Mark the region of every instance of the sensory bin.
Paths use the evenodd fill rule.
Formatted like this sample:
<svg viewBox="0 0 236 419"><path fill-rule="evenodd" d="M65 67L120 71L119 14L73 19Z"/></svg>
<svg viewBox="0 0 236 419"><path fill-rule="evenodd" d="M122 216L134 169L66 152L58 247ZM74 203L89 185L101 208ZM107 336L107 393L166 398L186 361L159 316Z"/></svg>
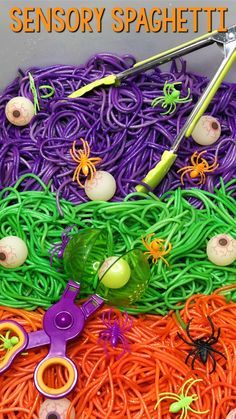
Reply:
<svg viewBox="0 0 236 419"><path fill-rule="evenodd" d="M50 338L46 346L24 346L7 370L2 371L4 359L21 344L14 332L0 326L0 419L98 419L178 418L233 419L228 414L236 408L236 316L236 142L235 138L236 84L223 83L213 99L193 136L182 141L175 163L159 186L150 193L138 193L135 188L160 159L163 152L169 149L208 83L207 77L189 72L186 61L173 61L168 72L157 68L129 78L118 87L100 87L79 98L68 100L68 95L83 86L108 74L116 73L133 66L135 59L130 55L96 54L84 65L77 67L60 65L41 68L19 69L17 77L3 92L0 101L0 321L17 322L29 334L44 329L43 315L61 298L69 279L82 284L76 306L81 307L95 292L104 299L106 305L87 319L83 330L67 343L66 356L73 361L78 371L79 379L72 391L60 398L42 396L35 386L34 371L49 351ZM68 380L68 372L61 366L55 365L45 372L44 380L50 388L64 387ZM179 99L173 106L165 102L172 93ZM86 165L81 164L81 152L93 159ZM24 98L23 104L16 97ZM88 180L92 172L94 179Z"/></svg>

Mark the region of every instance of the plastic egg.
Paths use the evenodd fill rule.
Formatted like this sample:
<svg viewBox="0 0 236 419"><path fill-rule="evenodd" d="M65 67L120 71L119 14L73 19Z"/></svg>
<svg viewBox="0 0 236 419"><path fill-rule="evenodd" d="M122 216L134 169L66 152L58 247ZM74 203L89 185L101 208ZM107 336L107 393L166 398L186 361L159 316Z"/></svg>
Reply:
<svg viewBox="0 0 236 419"><path fill-rule="evenodd" d="M236 240L231 236L227 234L219 234L210 239L207 245L207 255L209 260L216 265L221 266L226 266L232 264L236 259Z"/></svg>
<svg viewBox="0 0 236 419"><path fill-rule="evenodd" d="M39 419L67 419L67 413L69 409L71 402L67 398L64 398L55 400L50 399L46 399L42 404L39 411ZM75 411L74 406L71 410L70 419L75 419Z"/></svg>
<svg viewBox="0 0 236 419"><path fill-rule="evenodd" d="M7 236L0 240L0 265L1 265L6 268L16 268L22 265L25 261L28 255L28 250L26 245L24 241L20 238L16 236Z"/></svg>
<svg viewBox="0 0 236 419"><path fill-rule="evenodd" d="M107 201L111 199L114 195L116 190L116 182L113 176L109 173L105 171L97 171L94 175L92 179L87 179L85 183L85 192L87 196L90 200L97 201Z"/></svg>
<svg viewBox="0 0 236 419"><path fill-rule="evenodd" d="M232 410L231 410L228 414L226 418L227 419L236 419L236 408Z"/></svg>
<svg viewBox="0 0 236 419"><path fill-rule="evenodd" d="M17 96L19 97L12 98L7 104L5 110L6 116L9 122L17 126L25 126L29 124L35 114L34 104L27 98L25 97Z"/></svg>
<svg viewBox="0 0 236 419"><path fill-rule="evenodd" d="M101 281L106 288L118 289L124 286L130 280L131 271L127 261L122 258L113 256L106 259L102 265L98 272L98 276Z"/></svg>
<svg viewBox="0 0 236 419"><path fill-rule="evenodd" d="M195 127L192 133L192 137L196 143L197 143L201 145L210 145L215 143L219 138L221 134L221 127L219 121L215 118L209 115L205 115L200 118Z"/></svg>

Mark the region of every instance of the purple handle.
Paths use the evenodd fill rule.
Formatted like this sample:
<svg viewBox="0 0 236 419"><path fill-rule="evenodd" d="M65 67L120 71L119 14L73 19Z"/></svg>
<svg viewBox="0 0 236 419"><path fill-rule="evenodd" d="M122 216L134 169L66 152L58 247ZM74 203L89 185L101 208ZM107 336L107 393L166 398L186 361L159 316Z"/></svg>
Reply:
<svg viewBox="0 0 236 419"><path fill-rule="evenodd" d="M80 308L75 304L75 300L80 290L80 285L70 280L59 302L48 309L44 316L43 323L44 333L40 336L39 332L35 332L35 338L31 340L31 348L33 344L32 340L35 341L35 346L39 346L40 338L42 345L48 342L46 336L50 339L50 347L48 355L42 360L35 370L34 380L38 391L46 397L53 398L60 398L65 396L73 389L76 384L78 376L77 368L73 362L66 357L66 342L78 336L82 331L86 320L100 308L104 303L103 299L96 295L91 296ZM68 382L60 389L52 389L45 385L43 381L43 373L50 365L59 363L68 369Z"/></svg>

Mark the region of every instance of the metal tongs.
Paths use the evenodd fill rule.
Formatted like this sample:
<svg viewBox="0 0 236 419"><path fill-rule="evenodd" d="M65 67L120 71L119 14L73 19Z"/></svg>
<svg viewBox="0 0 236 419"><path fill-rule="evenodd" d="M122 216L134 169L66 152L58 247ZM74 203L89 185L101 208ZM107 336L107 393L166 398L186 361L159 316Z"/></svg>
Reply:
<svg viewBox="0 0 236 419"><path fill-rule="evenodd" d="M208 85L206 89L194 108L191 113L185 124L175 139L173 144L170 150L165 150L156 166L155 166L141 182L147 185L149 190L153 190L158 185L168 172L177 157L177 151L183 138L190 136L196 124L205 111L230 69L236 58L236 25L227 29L227 32L222 33L215 31L204 35L198 38L137 63L132 67L120 73L109 75L101 79L95 81L87 85L72 93L68 98L73 98L80 97L93 89L102 85L120 85L121 81L128 77L150 69L158 65L164 64L169 61L215 43L219 46L223 48L224 58L220 66ZM135 189L139 192L148 192L144 185L138 185Z"/></svg>

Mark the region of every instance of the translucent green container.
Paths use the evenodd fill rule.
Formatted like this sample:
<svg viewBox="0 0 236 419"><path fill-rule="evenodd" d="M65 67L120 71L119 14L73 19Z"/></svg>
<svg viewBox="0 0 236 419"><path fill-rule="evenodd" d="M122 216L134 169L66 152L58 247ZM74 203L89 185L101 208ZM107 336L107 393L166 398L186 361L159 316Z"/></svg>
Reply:
<svg viewBox="0 0 236 419"><path fill-rule="evenodd" d="M131 271L130 278L126 284L122 287L118 289L109 288L103 285L102 279L112 267L112 266L106 271L101 279L98 284L96 291L96 293L103 297L109 304L128 307L126 306L132 305L136 301L140 300L148 285L150 277L150 269L149 264L146 258L143 253L140 249L133 249L128 252L120 257L126 261L129 265ZM118 262L116 261L113 265Z"/></svg>
<svg viewBox="0 0 236 419"><path fill-rule="evenodd" d="M80 283L83 294L90 294L95 292L105 299L108 304L122 306L127 306L132 305L135 301L140 300L148 285L150 277L150 269L148 261L140 249L133 249L122 255L112 255L108 254L108 237L105 230L95 229L85 229L71 238L65 250L63 258L65 270L69 278L74 280ZM130 269L130 277L127 283L123 286L117 289L107 287L101 282L103 278L109 271L118 262L120 258L124 259L128 264ZM118 259L104 272L102 277L99 280L98 272L105 260L111 256L118 256Z"/></svg>
<svg viewBox="0 0 236 419"><path fill-rule="evenodd" d="M94 292L97 286L97 273L100 266L103 261L107 256L107 235L105 230L95 229L85 229L72 237L65 249L63 257L65 271L67 272L68 278L80 283L82 293L90 294Z"/></svg>

